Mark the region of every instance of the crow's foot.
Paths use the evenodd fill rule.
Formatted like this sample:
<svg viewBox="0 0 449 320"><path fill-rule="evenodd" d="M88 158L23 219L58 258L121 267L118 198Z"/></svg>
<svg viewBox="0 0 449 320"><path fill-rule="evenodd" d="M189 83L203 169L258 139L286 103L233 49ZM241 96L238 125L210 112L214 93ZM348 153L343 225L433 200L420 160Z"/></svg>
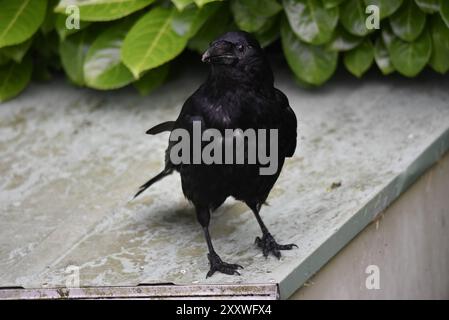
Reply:
<svg viewBox="0 0 449 320"><path fill-rule="evenodd" d="M208 257L210 264L210 269L206 277L207 278L211 276L217 271L225 274L232 275L240 275L240 273L236 270L239 269L243 269L243 267L237 264L230 264L222 261L220 257L215 253L210 253L209 252Z"/></svg>
<svg viewBox="0 0 449 320"><path fill-rule="evenodd" d="M299 247L295 244L290 244L282 245L278 244L270 233L265 233L262 238L258 237L257 237L255 241L256 245L262 249L263 253L263 254L266 258L270 252L276 257L280 259L281 255L280 250L290 250L294 247Z"/></svg>

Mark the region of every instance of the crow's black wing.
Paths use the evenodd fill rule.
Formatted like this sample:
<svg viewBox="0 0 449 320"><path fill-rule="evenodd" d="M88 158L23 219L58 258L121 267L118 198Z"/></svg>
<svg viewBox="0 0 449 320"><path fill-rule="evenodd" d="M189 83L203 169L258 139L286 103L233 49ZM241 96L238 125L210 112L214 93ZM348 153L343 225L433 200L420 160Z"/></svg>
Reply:
<svg viewBox="0 0 449 320"><path fill-rule="evenodd" d="M197 121L201 122L202 129L204 129L204 121L202 116L201 105L200 101L196 96L198 95L198 91L191 96L186 100L178 117L173 126L172 131L170 138L172 138L173 131L177 129L183 129L187 131L191 140L190 143L191 146L193 142L192 140L193 136L192 132L193 128L193 122ZM170 139L169 144L166 150L165 158L166 168L178 169L180 165L173 164L170 160L170 154L171 148L180 140L174 140Z"/></svg>
<svg viewBox="0 0 449 320"><path fill-rule="evenodd" d="M290 107L288 99L282 91L276 89L276 97L277 103L280 108L281 113L280 122L280 134L279 132L280 144L279 142L280 151L287 157L292 157L295 151L297 142L297 120L296 116L294 112Z"/></svg>

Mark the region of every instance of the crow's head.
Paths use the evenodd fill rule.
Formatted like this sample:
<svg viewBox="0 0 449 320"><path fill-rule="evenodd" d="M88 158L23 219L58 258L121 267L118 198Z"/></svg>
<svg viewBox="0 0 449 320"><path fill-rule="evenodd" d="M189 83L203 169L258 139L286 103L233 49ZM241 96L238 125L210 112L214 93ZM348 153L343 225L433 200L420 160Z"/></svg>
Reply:
<svg viewBox="0 0 449 320"><path fill-rule="evenodd" d="M245 65L259 59L262 60L264 57L263 51L255 38L248 33L241 31L235 31L226 33L211 43L209 47L202 57L202 61L215 65L226 65L230 66Z"/></svg>
<svg viewBox="0 0 449 320"><path fill-rule="evenodd" d="M240 31L235 31L226 33L211 43L209 47L202 57L202 61L212 65L210 77L213 80L222 80L232 83L240 83L244 82L253 83L262 83L268 86L272 86L273 82L273 74L269 63L263 51L258 42L253 36L246 32Z"/></svg>

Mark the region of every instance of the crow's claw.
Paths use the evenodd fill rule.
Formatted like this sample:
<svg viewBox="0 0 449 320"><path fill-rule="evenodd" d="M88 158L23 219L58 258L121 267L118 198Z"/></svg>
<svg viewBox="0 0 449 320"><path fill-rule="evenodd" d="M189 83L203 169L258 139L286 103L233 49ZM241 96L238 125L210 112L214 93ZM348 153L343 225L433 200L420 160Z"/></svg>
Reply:
<svg viewBox="0 0 449 320"><path fill-rule="evenodd" d="M270 252L276 257L280 259L281 255L280 250L290 250L294 247L298 248L299 247L295 244L288 244L284 245L278 244L270 233L265 233L262 238L258 237L257 236L255 242L257 246L261 248L264 256L267 257Z"/></svg>
<svg viewBox="0 0 449 320"><path fill-rule="evenodd" d="M217 271L225 274L232 275L240 275L240 273L236 270L239 269L243 269L242 265L236 264L230 264L222 261L220 257L216 254L212 254L210 253L209 252L208 257L210 264L210 269L206 276L206 278L210 277L211 276Z"/></svg>

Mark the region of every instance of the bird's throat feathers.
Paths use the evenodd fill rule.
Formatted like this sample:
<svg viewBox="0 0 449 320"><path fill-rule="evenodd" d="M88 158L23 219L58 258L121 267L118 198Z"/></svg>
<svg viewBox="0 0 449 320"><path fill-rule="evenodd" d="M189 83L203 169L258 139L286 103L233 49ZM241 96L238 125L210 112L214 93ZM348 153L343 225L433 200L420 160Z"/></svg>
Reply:
<svg viewBox="0 0 449 320"><path fill-rule="evenodd" d="M207 81L209 87L214 91L225 91L234 90L238 88L254 88L269 89L273 88L274 82L274 78L273 73L267 61L258 61L253 63L242 66L212 65L209 74Z"/></svg>

